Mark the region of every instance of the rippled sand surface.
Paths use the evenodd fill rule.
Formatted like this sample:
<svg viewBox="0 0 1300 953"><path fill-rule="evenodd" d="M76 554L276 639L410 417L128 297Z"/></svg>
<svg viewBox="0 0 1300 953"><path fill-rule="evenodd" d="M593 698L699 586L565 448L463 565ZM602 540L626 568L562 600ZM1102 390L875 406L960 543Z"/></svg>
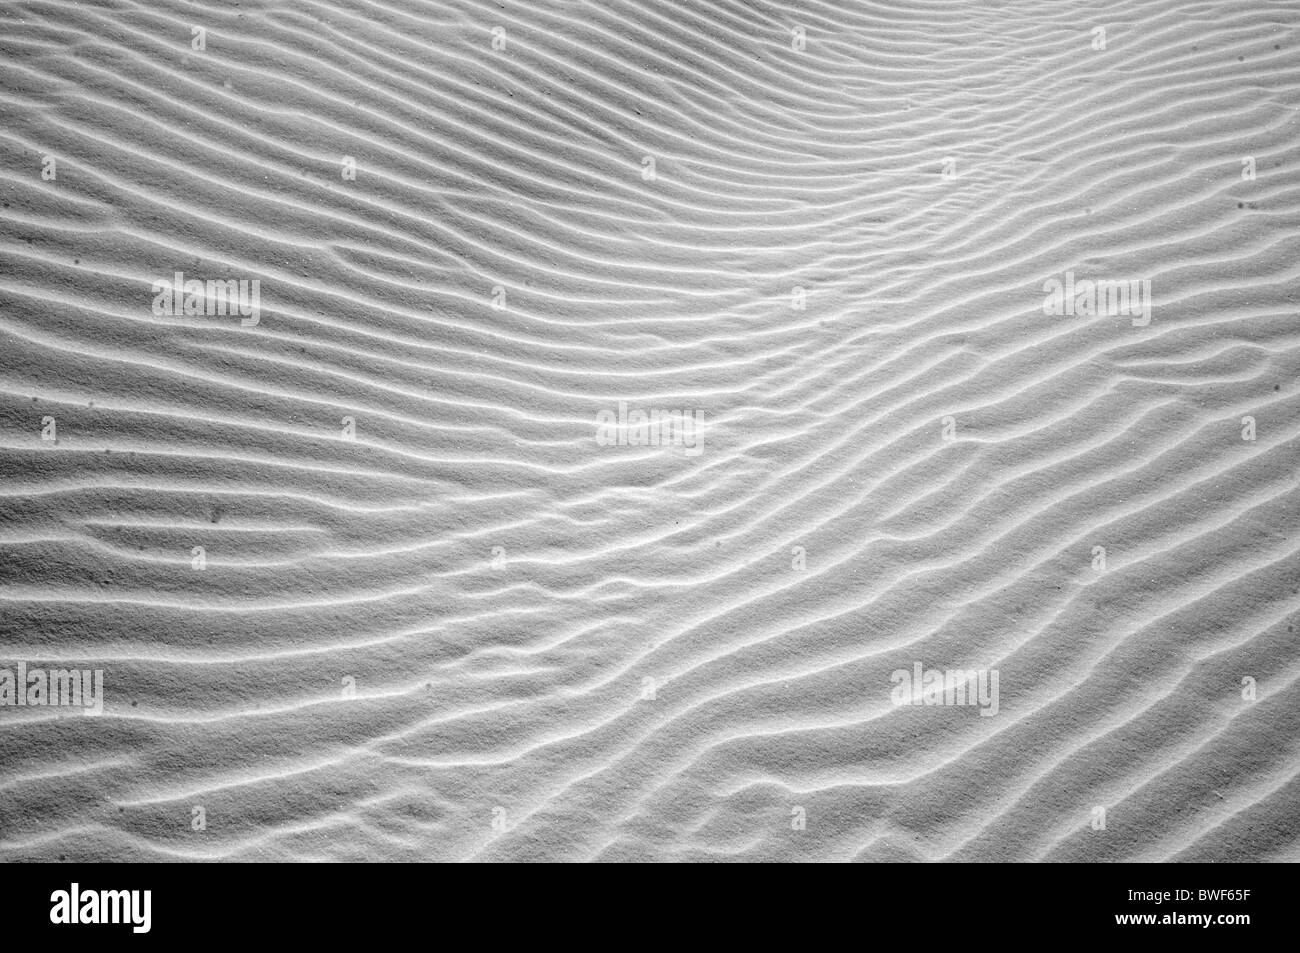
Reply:
<svg viewBox="0 0 1300 953"><path fill-rule="evenodd" d="M0 704L0 860L1204 861L1300 859L1300 491L1300 6L1262 0L769 2L765 0L253 0L247 3L19 0L0 10L0 666L102 671L104 712ZM187 313L158 288L183 280L247 282L246 313ZM997 695L984 701L898 692L916 670L969 673ZM638 443L637 412L684 415L659 444ZM1088 283L1119 281L1085 314Z"/></svg>

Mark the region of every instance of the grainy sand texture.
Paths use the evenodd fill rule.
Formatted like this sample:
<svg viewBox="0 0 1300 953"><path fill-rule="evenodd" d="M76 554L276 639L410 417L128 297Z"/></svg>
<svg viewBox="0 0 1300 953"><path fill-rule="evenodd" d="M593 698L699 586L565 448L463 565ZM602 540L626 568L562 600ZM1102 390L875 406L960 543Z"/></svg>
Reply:
<svg viewBox="0 0 1300 953"><path fill-rule="evenodd" d="M803 861L1292 861L1300 858L1300 152L1300 6L1292 0L244 0L13 0L0 15L0 860Z"/></svg>

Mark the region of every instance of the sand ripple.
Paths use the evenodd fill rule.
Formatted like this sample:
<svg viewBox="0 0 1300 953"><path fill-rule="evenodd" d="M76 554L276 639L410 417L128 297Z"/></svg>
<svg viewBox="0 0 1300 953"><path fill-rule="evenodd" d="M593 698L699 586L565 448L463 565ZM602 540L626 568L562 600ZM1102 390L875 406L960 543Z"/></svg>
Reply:
<svg viewBox="0 0 1300 953"><path fill-rule="evenodd" d="M0 471L0 661L105 670L105 714L0 707L0 859L791 860L1296 860L1300 855L1299 555L1298 7L1283 2L935 2L255 0L241 4L32 1L0 10ZM1000 711L891 704L891 673L914 666L999 671ZM260 281L259 318L153 313L152 281L185 277ZM700 413L700 448L600 445L596 416L620 405ZM1150 315L1044 315L1044 284L1065 278L1150 281Z"/></svg>

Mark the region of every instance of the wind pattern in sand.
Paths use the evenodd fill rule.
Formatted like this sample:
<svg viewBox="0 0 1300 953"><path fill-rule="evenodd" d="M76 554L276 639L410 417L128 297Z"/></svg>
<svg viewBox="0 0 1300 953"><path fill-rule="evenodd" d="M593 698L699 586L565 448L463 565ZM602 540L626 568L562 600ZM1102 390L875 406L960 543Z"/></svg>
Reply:
<svg viewBox="0 0 1300 953"><path fill-rule="evenodd" d="M0 472L0 666L103 671L103 714L0 705L0 860L871 861L1300 860L1300 635L1296 635L1300 336L1300 7L1289 1L844 0L438 0L20 0L0 6ZM898 704L896 674L930 669L997 673L998 705ZM258 311L195 314L157 288L182 281L259 283ZM648 412L681 415L661 442L635 423Z"/></svg>

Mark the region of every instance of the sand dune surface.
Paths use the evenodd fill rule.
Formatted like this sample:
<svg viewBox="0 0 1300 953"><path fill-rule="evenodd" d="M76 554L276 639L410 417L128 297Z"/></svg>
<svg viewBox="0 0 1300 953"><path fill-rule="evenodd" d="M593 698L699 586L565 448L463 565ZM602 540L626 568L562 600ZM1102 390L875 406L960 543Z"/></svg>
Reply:
<svg viewBox="0 0 1300 953"><path fill-rule="evenodd" d="M253 0L244 3L21 0L0 10L0 860L232 861L1279 861L1300 859L1300 389L1300 8L1289 2L823 0Z"/></svg>

